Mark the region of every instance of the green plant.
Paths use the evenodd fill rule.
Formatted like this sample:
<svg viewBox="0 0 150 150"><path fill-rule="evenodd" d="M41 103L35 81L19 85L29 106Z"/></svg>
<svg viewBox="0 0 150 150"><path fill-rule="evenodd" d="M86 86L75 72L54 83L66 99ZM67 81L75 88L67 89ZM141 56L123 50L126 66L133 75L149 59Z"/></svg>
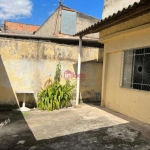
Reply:
<svg viewBox="0 0 150 150"><path fill-rule="evenodd" d="M61 78L61 67L60 63L59 63L56 68L56 70L54 78L54 83L57 84L60 82Z"/></svg>
<svg viewBox="0 0 150 150"><path fill-rule="evenodd" d="M44 89L41 90L38 94L38 108L42 110L46 110L53 111L53 110L71 106L71 102L70 101L72 98L72 91L75 86L73 83L73 86L69 80L66 80L65 86L60 84L61 74L61 66L62 65L58 64L56 70L54 79L54 83L49 85Z"/></svg>

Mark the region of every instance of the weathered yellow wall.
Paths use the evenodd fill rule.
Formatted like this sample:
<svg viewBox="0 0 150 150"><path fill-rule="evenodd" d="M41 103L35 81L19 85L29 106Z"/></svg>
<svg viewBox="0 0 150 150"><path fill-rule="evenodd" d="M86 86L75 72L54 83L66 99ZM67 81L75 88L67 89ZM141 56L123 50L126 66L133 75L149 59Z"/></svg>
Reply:
<svg viewBox="0 0 150 150"><path fill-rule="evenodd" d="M14 92L13 92L11 84L7 73L2 59L0 55L0 100L1 104L7 103L8 104L16 105L18 103L14 100L16 99Z"/></svg>
<svg viewBox="0 0 150 150"><path fill-rule="evenodd" d="M53 43L35 40L16 39L6 38L0 38L0 53L1 57L0 66L0 104L6 103L7 104L12 104L12 101L16 102L16 95L15 91L20 90L34 91L35 93L34 95L36 100L37 91L38 93L40 89L44 84L44 82L50 75L53 79L56 70L56 66L60 61L62 68L62 77L64 77L64 73L67 69L73 72L76 72L78 46ZM102 59L102 53L99 48L87 47L83 47L82 58L82 62L93 61L97 62ZM102 66L100 65L94 68L91 64L88 68L84 68L88 74L91 70L94 72L99 74ZM96 87L89 87L88 90L96 92L101 94L100 87L94 86ZM83 92L86 91L87 89L81 86ZM91 78L89 82L91 83L93 79ZM87 78L89 76L87 73ZM94 84L96 85L96 80ZM64 82L64 79L61 80ZM96 77L99 78L99 76Z"/></svg>
<svg viewBox="0 0 150 150"><path fill-rule="evenodd" d="M101 97L102 80L102 65L103 65L102 63L90 62L84 62L86 63L82 63L82 69L81 73L85 73L86 74L86 78L81 80L81 88L80 90L81 94L81 98L84 102L84 100L93 101L100 101Z"/></svg>
<svg viewBox="0 0 150 150"><path fill-rule="evenodd" d="M138 27L134 27L133 29L129 29L130 25L124 24L124 27L125 31L123 32L114 33L113 35L107 33L107 36L105 33L107 32L102 32L102 37L104 37L99 40L105 44L104 52L104 59L103 74L102 95L102 105L107 107L116 111L132 117L147 123L150 123L150 92L146 91L141 91L139 90L122 88L120 85L122 68L122 56L123 50L129 50L137 48L145 47L149 47L150 45L150 24L148 24ZM120 25L116 25L116 31L119 26ZM123 25L122 23L121 26Z"/></svg>
<svg viewBox="0 0 150 150"><path fill-rule="evenodd" d="M121 34L123 34L127 31L128 33L130 29L132 31L136 30L135 31L142 29L148 26L149 26L150 20L150 13L145 13L147 14L141 15L139 16L129 20L123 22L117 25L115 25L109 28L107 28L101 31L101 33L100 37L101 41L105 41L103 40L108 39L111 37L113 37L113 38ZM139 29L136 28L138 27ZM145 27L144 26L145 24Z"/></svg>

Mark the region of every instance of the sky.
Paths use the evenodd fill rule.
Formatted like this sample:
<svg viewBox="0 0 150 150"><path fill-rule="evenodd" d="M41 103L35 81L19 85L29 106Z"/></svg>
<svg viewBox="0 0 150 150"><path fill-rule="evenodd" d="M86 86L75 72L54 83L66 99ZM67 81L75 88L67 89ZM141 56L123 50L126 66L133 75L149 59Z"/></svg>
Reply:
<svg viewBox="0 0 150 150"><path fill-rule="evenodd" d="M38 25L42 25L57 8L59 3L59 0L0 0L0 22L5 21L10 21L23 23L30 24ZM103 1L105 0L63 0L62 4L66 6L71 8L88 15L101 19L103 8L104 3Z"/></svg>

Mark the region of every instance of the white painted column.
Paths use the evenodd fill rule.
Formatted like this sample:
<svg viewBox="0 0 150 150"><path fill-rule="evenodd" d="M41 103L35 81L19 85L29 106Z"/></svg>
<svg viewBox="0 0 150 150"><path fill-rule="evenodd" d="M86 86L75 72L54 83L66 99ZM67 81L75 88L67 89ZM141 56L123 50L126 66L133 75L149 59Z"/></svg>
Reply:
<svg viewBox="0 0 150 150"><path fill-rule="evenodd" d="M22 107L25 107L26 96L26 92L25 94L24 92L23 101Z"/></svg>
<svg viewBox="0 0 150 150"><path fill-rule="evenodd" d="M77 75L80 75L81 73L81 60L82 46L82 38L80 35L79 42L78 57L78 62ZM77 84L76 97L76 105L80 104L79 103L80 87L80 77L77 77Z"/></svg>

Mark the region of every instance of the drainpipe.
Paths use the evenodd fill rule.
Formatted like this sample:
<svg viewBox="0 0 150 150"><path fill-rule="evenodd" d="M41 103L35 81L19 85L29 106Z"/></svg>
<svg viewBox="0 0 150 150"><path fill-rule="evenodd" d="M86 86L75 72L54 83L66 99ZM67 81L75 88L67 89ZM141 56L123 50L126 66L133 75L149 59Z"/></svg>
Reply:
<svg viewBox="0 0 150 150"><path fill-rule="evenodd" d="M78 76L78 75L82 74L80 73L81 71L81 60L82 46L82 37L81 35L79 39L79 43L78 56L78 66L77 77L77 85L76 98L76 105L80 104L79 103L79 99L80 89L80 76Z"/></svg>

